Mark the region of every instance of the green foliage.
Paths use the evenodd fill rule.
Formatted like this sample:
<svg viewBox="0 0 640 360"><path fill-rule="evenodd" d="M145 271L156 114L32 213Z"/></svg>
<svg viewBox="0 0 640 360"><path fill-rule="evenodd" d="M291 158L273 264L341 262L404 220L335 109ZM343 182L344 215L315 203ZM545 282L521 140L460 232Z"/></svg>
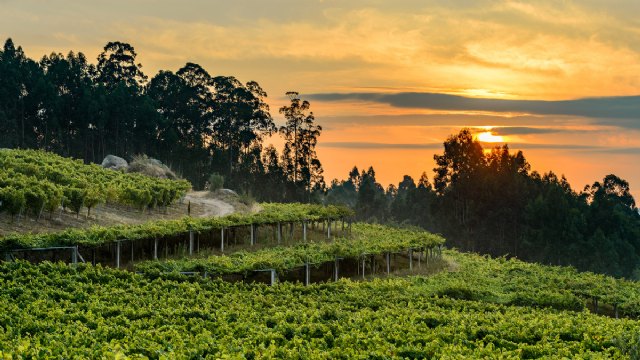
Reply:
<svg viewBox="0 0 640 360"><path fill-rule="evenodd" d="M166 206L172 203L185 194L190 188L190 184L184 180L176 181L152 178L138 174L128 174L104 169L97 165L86 165L80 161L62 157L46 152L30 150L5 150L0 150L0 165L4 171L0 175L0 190L11 188L8 193L20 192L24 198L26 209L37 216L43 209L53 213L64 200L64 206L72 209L75 213L79 213L84 206L89 210L106 201L125 204L141 208L159 205ZM0 207L0 211L10 212L14 207ZM8 200L7 204L16 203ZM17 197L18 205L21 201Z"/></svg>
<svg viewBox="0 0 640 360"><path fill-rule="evenodd" d="M456 267L456 271L438 273L424 282L429 295L440 295L458 299L479 300L511 305L541 307L549 307L561 310L581 311L596 298L602 310L615 317L614 306L617 306L619 316L640 317L640 283L589 272L578 272L575 268L527 263L513 258L508 260L504 258L492 259L488 257L451 251L445 251L446 258L452 260Z"/></svg>
<svg viewBox="0 0 640 360"><path fill-rule="evenodd" d="M347 359L493 358L510 359L533 358L607 358L622 359L637 356L637 321L612 319L587 313L513 306L429 296L429 284L420 278L394 278L360 283L344 280L338 282L308 286L286 283L271 287L255 284L232 283L184 277L178 280L150 279L131 273L80 264L74 267L48 263L37 265L17 262L0 264L0 325L4 330L0 339L0 352L8 357L33 358L271 358Z"/></svg>
<svg viewBox="0 0 640 360"><path fill-rule="evenodd" d="M73 211L78 215L81 209L84 205L86 194L86 190L77 188L66 188L65 191L66 205Z"/></svg>
<svg viewBox="0 0 640 360"><path fill-rule="evenodd" d="M312 204L276 204L266 203L260 205L263 209L260 213L234 214L218 218L192 218L188 217L176 220L167 220L153 221L136 225L121 225L106 227L96 226L86 229L69 229L58 232L34 234L11 234L0 238L0 249L24 248L73 245L95 245L104 244L121 239L138 240L177 235L186 233L191 229L198 231L207 231L224 227L257 224L274 224L278 222L301 221L305 220L316 221L323 219L338 219L353 216L353 211L345 207L316 205Z"/></svg>
<svg viewBox="0 0 640 360"><path fill-rule="evenodd" d="M209 191L213 192L217 190L222 189L224 185L224 178L225 177L220 174L216 173L212 173L209 178L208 180L209 184Z"/></svg>
<svg viewBox="0 0 640 360"><path fill-rule="evenodd" d="M314 243L302 244L291 247L278 247L252 252L240 252L227 256L214 256L199 259L187 258L181 260L157 261L148 261L136 265L136 270L148 274L156 274L166 272L204 272L221 275L225 274L246 273L257 270L275 269L280 272L302 266L306 263L315 264L320 264L332 261L337 257L350 258L359 258L365 254L378 254L403 251L410 249L426 249L435 247L444 243L444 238L426 232L391 228L378 225L360 224L353 224L353 238L339 238L330 243Z"/></svg>
<svg viewBox="0 0 640 360"><path fill-rule="evenodd" d="M0 202L2 203L0 206L0 210L8 213L12 216L19 214L21 210L25 207L26 201L24 191L11 187L0 188Z"/></svg>

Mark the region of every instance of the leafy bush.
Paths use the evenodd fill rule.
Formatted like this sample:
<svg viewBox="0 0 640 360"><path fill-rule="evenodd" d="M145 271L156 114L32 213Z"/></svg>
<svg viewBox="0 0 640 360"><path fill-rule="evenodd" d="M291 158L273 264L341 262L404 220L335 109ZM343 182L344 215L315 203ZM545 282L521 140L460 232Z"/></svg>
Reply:
<svg viewBox="0 0 640 360"><path fill-rule="evenodd" d="M213 192L217 190L222 189L224 185L224 177L220 174L216 173L212 173L214 174L211 174L208 180L209 184L209 191Z"/></svg>

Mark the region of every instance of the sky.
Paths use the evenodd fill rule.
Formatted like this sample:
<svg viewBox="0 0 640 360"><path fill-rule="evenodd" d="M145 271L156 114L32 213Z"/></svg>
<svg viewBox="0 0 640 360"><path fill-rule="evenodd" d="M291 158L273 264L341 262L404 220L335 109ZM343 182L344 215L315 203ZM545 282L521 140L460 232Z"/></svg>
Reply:
<svg viewBox="0 0 640 360"><path fill-rule="evenodd" d="M183 1L137 0L86 1L0 0L0 37L11 38L33 59L54 52L81 51L94 60L108 41L123 41L134 45L145 74L152 76L159 70L177 70L187 62L199 63L213 75L232 75L244 82L256 80L269 95L268 100L277 123L283 121L277 110L289 101L284 92L297 91L308 101L323 131L317 150L328 180L345 178L352 167L366 168L372 165L381 184L398 183L406 173L417 179L424 170L432 180L433 154L442 153L442 141L464 127L472 128L486 149L506 141L512 150L522 150L535 171L564 174L576 191L612 173L628 180L635 198L640 200L640 21L640 0L581 1L397 0L392 1L286 0Z"/></svg>

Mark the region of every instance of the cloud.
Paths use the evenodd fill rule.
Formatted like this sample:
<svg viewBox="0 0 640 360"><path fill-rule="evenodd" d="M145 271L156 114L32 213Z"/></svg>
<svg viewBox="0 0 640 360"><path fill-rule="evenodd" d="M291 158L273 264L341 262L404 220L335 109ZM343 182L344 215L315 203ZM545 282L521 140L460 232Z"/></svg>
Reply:
<svg viewBox="0 0 640 360"><path fill-rule="evenodd" d="M443 143L427 143L423 144L413 143L387 143L365 142L320 142L317 146L331 148L356 149L395 149L399 150L416 149L439 149L443 147Z"/></svg>
<svg viewBox="0 0 640 360"><path fill-rule="evenodd" d="M512 135L535 135L544 134L567 133L581 133L587 131L592 131L594 130L589 130L569 129L565 128L539 127L533 127L508 126L504 127L497 127L490 130L493 135L507 136ZM487 131L484 128L483 131Z"/></svg>
<svg viewBox="0 0 640 360"><path fill-rule="evenodd" d="M504 113L521 113L541 115L557 115L580 116L590 118L615 119L640 119L640 96L628 96L606 97L551 101L545 100L523 100L501 99L475 98L438 93L403 92L394 94L374 93L320 93L307 95L311 99L321 101L334 101L355 100L386 104L399 108L423 109L457 111L478 111Z"/></svg>
<svg viewBox="0 0 640 360"><path fill-rule="evenodd" d="M632 154L630 155L640 154L640 147L611 147L591 145L573 144L553 144L531 143L506 143L512 151L517 150L558 150L588 152L620 154ZM443 147L443 143L391 143L369 142L320 142L317 146L328 148L353 149L386 150L421 150L419 149L442 151ZM501 146L503 143L481 143L485 149L490 149L495 146Z"/></svg>

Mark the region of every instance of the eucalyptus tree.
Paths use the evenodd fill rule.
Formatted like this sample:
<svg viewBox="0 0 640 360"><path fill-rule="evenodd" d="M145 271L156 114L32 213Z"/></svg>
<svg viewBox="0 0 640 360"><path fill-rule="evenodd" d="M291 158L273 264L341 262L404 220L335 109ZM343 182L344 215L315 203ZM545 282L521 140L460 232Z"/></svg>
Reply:
<svg viewBox="0 0 640 360"><path fill-rule="evenodd" d="M213 123L214 137L214 144L223 150L228 164L227 173L231 174L234 170L235 165L240 163L242 156L246 157L257 147L261 149L263 139L276 131L275 125L269 112L269 108L265 100L267 94L256 82L252 81L244 84L232 76L219 76L212 79L214 94L214 115L215 119Z"/></svg>
<svg viewBox="0 0 640 360"><path fill-rule="evenodd" d="M310 110L310 103L305 100L301 100L297 92L286 92L290 99L290 105L279 108L279 112L285 116L286 122L279 130L280 134L284 137L285 141L284 149L282 154L284 166L290 181L303 187L306 193L310 194L313 189L324 187L323 170L315 149L317 144L318 138L321 134L322 130L321 126L316 124L314 115Z"/></svg>

